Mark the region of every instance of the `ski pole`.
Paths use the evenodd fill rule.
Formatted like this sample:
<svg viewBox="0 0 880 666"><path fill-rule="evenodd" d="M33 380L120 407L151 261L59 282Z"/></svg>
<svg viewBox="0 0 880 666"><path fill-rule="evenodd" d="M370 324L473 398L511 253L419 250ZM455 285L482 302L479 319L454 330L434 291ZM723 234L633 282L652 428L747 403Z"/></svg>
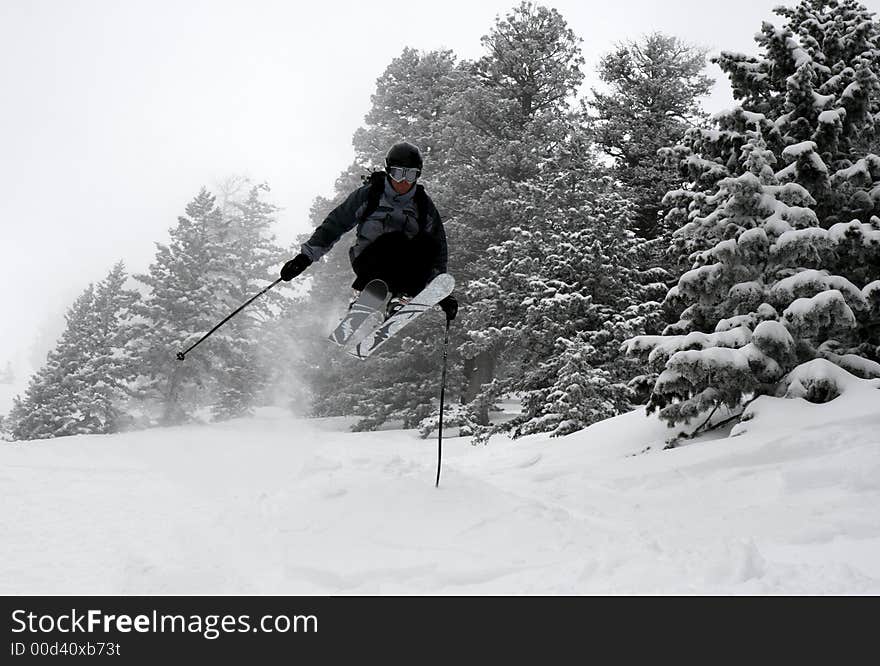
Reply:
<svg viewBox="0 0 880 666"><path fill-rule="evenodd" d="M438 435L438 456L437 473L435 487L439 487L440 474L441 470L442 444L443 417L447 368L449 333L451 320L447 317L444 343L443 348L442 375L441 381L440 404Z"/></svg>
<svg viewBox="0 0 880 666"><path fill-rule="evenodd" d="M281 277L276 280L246 302L220 322L206 334L190 347L184 351L177 353L176 358L181 361L185 360L185 355L215 332L219 328L248 305L260 296L262 295L282 281Z"/></svg>

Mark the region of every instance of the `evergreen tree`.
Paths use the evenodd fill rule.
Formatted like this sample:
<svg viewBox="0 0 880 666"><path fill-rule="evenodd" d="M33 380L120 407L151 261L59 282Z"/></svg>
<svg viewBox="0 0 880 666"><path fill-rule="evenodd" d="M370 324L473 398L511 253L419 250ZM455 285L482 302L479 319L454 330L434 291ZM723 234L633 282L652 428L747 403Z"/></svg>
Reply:
<svg viewBox="0 0 880 666"><path fill-rule="evenodd" d="M347 254L339 245L308 271L304 281L310 288L308 302L292 301L281 317L278 333L270 348L294 350L296 373L311 389L313 413L320 416L355 414L362 415L361 428L375 427L388 418L401 418L413 424L413 413L425 408L439 391L439 356L420 342L437 338L435 316L424 317L390 342L386 350L371 359L369 367L327 344L325 337L344 312L351 295L352 274ZM318 198L312 207L311 220L315 226L354 189L362 184L360 176L383 164L385 152L391 144L403 138L418 144L425 155L426 169L423 181L447 222L449 213L444 202L442 184L447 163L454 161L440 135L450 120L447 108L454 91L463 91L473 80L448 51L421 53L406 48L399 58L395 58L377 82L377 88L365 126L355 133L356 162L338 177L333 199ZM298 402L306 398L302 391L282 387L282 391ZM401 349L412 352L402 361Z"/></svg>
<svg viewBox="0 0 880 666"><path fill-rule="evenodd" d="M659 150L679 143L687 129L703 122L705 118L698 99L709 94L714 81L703 73L706 63L705 51L689 45L672 36L654 33L639 41L622 44L601 59L598 69L599 78L609 87L608 92L593 91L588 107L592 115L591 122L598 147L614 160L613 175L628 187L631 197L636 204L636 231L642 238L653 239L662 234L661 201L666 192L680 187L682 180L677 168L664 162L658 155Z"/></svg>
<svg viewBox="0 0 880 666"><path fill-rule="evenodd" d="M26 440L88 433L93 424L88 413L82 412L76 396L84 390L82 372L88 362L91 343L90 316L94 299L94 285L90 284L76 300L65 315L67 325L56 347L50 352L44 365L30 380L23 399L16 398L10 417L12 437L16 440Z"/></svg>
<svg viewBox="0 0 880 666"><path fill-rule="evenodd" d="M78 434L95 434L116 432L125 424L124 403L126 396L126 383L130 376L130 363L122 350L132 306L139 296L124 287L127 276L120 261L97 286L90 284L77 299L66 315L67 326L56 346L49 354L43 367L31 378L23 399L17 396L6 426L14 439L30 439L56 437Z"/></svg>
<svg viewBox="0 0 880 666"><path fill-rule="evenodd" d="M121 260L111 270L105 279L97 284L90 318L92 346L88 363L79 370L84 389L79 396L80 407L93 418L92 433L108 433L117 432L130 422L126 409L128 387L135 374L133 361L126 351L126 344L131 334L132 310L140 297L139 292L125 287L129 277Z"/></svg>
<svg viewBox="0 0 880 666"><path fill-rule="evenodd" d="M666 296L680 314L679 322L666 328L663 336L637 337L626 344L630 352L643 353L660 372L649 405L671 424L705 418L704 424L723 406L734 414L755 395L784 394L788 376L822 367L808 362L821 358L862 377L880 377L880 333L877 323L880 288L880 223L870 195L880 177L878 157L858 151L875 132L880 94L874 73L880 33L870 14L856 2L804 0L794 9L777 10L789 22L780 30L766 23L757 39L766 53L761 59L723 53L718 62L729 74L744 107L718 116L716 130L690 130L682 145L668 152L691 178L692 189L670 192L671 217L685 222L677 235L680 248L691 253L693 267ZM836 395L826 387L806 399L824 401Z"/></svg>
<svg viewBox="0 0 880 666"><path fill-rule="evenodd" d="M582 80L580 42L557 11L523 2L503 19L498 19L489 34L482 39L487 52L475 65L475 72L483 85L469 89L454 101L454 121L447 129L447 140L458 148L459 159L443 180L449 188L449 199L456 202L448 224L458 263L457 279L465 288L461 291L464 304L480 299L480 307L464 308L459 326L467 335L458 345L463 357L464 403L478 402L477 423L488 424L489 400L479 399L486 386L500 386L496 380L510 374L504 351L508 349L503 323L514 312L504 304L512 297L502 288L487 294L485 279L504 270L502 255L494 252L512 238L513 229L528 227L532 213L522 204L530 199L539 180L550 181L554 172L542 175L542 169L559 161L577 144L583 132L569 106Z"/></svg>
<svg viewBox="0 0 880 666"><path fill-rule="evenodd" d="M636 374L634 365L616 352L621 342L635 332L645 332L647 323L645 309L636 308L639 298L658 287L642 284L651 275L643 275L637 268L636 238L631 229L633 221L633 203L626 199L620 187L588 161L578 167L570 158L553 170L554 180L535 184L532 190L535 200L524 208L534 215L526 227L514 229L514 238L489 252L486 259L494 259L494 270L488 260L484 279L474 281L474 290L484 296L475 308L496 323L496 334L506 340L507 375L486 389L494 394L513 393L521 397L523 407L521 415L500 427L516 436L545 430L561 436L629 408L636 395L626 384Z"/></svg>
<svg viewBox="0 0 880 666"><path fill-rule="evenodd" d="M274 243L270 228L276 208L260 198L268 189L267 185L252 186L244 200L229 200L225 216L216 203L216 197L204 189L186 206L186 213L170 231L171 243L157 245L157 255L147 274L136 276L150 291L135 309L141 320L131 338L130 347L140 373L135 390L150 423L176 424L199 418L201 409L208 409L216 420L249 414L264 387L267 370L265 362L260 360L256 345L259 328L279 305L280 294L271 294L255 302L224 325L182 363L175 358L176 352L185 349L210 330L220 319L240 305L273 278L283 255Z"/></svg>
<svg viewBox="0 0 880 666"><path fill-rule="evenodd" d="M816 202L814 208L823 227L855 219L867 223L873 215L880 215L880 198L871 195L878 175L876 163L866 157L877 136L877 118L880 113L880 29L874 15L856 0L802 0L793 8L780 7L775 12L788 20L781 29L765 21L756 40L764 52L763 57L749 57L738 53L724 52L714 61L730 76L735 96L748 111L762 114L775 123L774 133L765 132L765 140L779 159L788 147L794 163L779 176L785 182L793 180L805 187Z"/></svg>
<svg viewBox="0 0 880 666"><path fill-rule="evenodd" d="M470 74L459 65L453 53L447 50L422 52L406 47L401 54L392 61L376 82L376 91L371 97L371 108L365 117L365 125L355 132L353 142L356 153L356 168L367 169L384 164L384 157L389 147L400 140L407 140L419 146L431 166L426 176L443 171L444 164L453 158L440 138L442 129L449 121L449 102L452 97L462 92L470 81Z"/></svg>
<svg viewBox="0 0 880 666"><path fill-rule="evenodd" d="M565 206L586 207L573 165L595 161L584 141L584 127L569 105L583 79L579 41L556 10L523 3L495 24L483 41L487 53L477 62L457 62L449 52L422 54L407 49L380 78L367 123L354 137L359 161L339 179L338 198L355 186L358 169L379 162L389 143L404 138L421 145L426 153L425 182L445 221L450 247L450 271L456 276L462 309L453 329L450 385L454 388L460 376L468 422L476 426L487 423L494 396L523 379L523 355L514 341L525 310L520 304L528 290L528 280L519 282L506 268L509 252L520 240L518 234L540 221L544 228L551 229L557 215L570 215ZM390 418L401 418L406 426L429 418L439 387L437 318L428 316L411 327L371 361L369 371L339 354L305 351L301 368L314 387L316 415L351 413L362 415L361 428L373 428ZM310 269L316 303L337 302L341 313L346 281L351 279L348 262L331 253L324 265ZM533 347L533 358L553 353L553 341ZM316 224L337 200L318 202ZM548 190L563 192L574 187L577 191L565 204ZM325 316L320 334L306 337L323 338L333 319ZM617 212L613 204L608 210L609 218ZM572 291L588 289L578 282ZM586 232L576 242L585 243ZM622 251L615 245L609 252Z"/></svg>
<svg viewBox="0 0 880 666"><path fill-rule="evenodd" d="M170 230L170 244L157 244L157 254L147 273L135 277L148 288L148 293L134 310L141 320L133 331L130 346L140 374L135 388L150 423L156 419L164 425L178 424L194 419L199 408L211 404L216 386L212 374L221 362L218 347L209 343L200 346L199 353L188 356L185 362L176 361L175 353L186 348L211 329L221 314L230 311L225 292L217 288L216 281L226 275L228 258L218 238L223 219L212 195L205 188L186 206L186 215L178 217L178 224Z"/></svg>
<svg viewBox="0 0 880 666"><path fill-rule="evenodd" d="M580 42L559 12L524 0L503 19L497 20L491 33L482 38L482 43L487 52L477 64L478 73L489 86L501 92L501 98L515 102L522 128L538 116L555 115L563 112L569 99L573 97L583 80L582 66L584 61L580 51Z"/></svg>
<svg viewBox="0 0 880 666"><path fill-rule="evenodd" d="M214 282L218 293L231 311L276 277L277 265L283 262L284 255L276 244L271 229L275 222L276 206L261 199L261 194L269 192L267 184L251 186L244 200L232 200L230 212L222 219L221 243L226 271ZM250 415L266 384L272 359L259 354L259 330L272 316L273 310L278 309L285 300L279 293L270 292L242 311L217 332L216 345L222 350L215 376L218 386L211 413L218 420Z"/></svg>

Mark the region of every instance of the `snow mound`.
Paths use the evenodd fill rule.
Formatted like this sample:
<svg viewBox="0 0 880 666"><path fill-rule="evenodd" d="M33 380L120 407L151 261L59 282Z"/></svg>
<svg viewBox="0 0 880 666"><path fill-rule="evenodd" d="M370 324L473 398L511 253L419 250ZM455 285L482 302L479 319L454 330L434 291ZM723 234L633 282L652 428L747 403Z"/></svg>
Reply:
<svg viewBox="0 0 880 666"><path fill-rule="evenodd" d="M880 379L861 379L827 360L823 359L814 359L795 368L781 383L780 390L784 391L783 398L801 398L810 402L824 403L840 396L848 391L853 392L866 391L880 389ZM874 398L880 401L880 394L875 394Z"/></svg>
<svg viewBox="0 0 880 666"><path fill-rule="evenodd" d="M762 396L753 401L746 409L740 422L731 430L731 437L746 433L765 432L783 429L791 429L793 423L804 429L833 420L847 418L859 418L880 413L880 378L861 379L828 360L819 358L802 364L789 373L781 382L778 397Z"/></svg>
<svg viewBox="0 0 880 666"><path fill-rule="evenodd" d="M846 387L839 398L822 405L773 397L754 401L750 431L732 439L713 431L669 452L663 450L667 427L642 409L604 421L564 438L531 435L514 441L497 435L486 446L472 446L468 437L444 439L441 487L435 488L437 440L422 440L415 431L347 432L351 419L298 419L279 411L263 411L257 417L209 425L168 428L110 436L80 436L0 446L0 501L4 509L0 594L373 594L880 594L880 528L876 510L880 489L880 417L875 384L849 379L827 365L816 362L792 375L792 385L825 373Z"/></svg>

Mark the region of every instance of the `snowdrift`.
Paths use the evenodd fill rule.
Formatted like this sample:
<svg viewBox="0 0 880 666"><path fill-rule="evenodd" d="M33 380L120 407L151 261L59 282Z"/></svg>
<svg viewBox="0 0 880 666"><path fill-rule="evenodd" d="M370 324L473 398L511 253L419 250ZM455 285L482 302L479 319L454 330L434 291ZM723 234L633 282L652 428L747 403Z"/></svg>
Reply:
<svg viewBox="0 0 880 666"><path fill-rule="evenodd" d="M433 488L437 441L420 439L415 431L347 432L347 419L300 420L270 409L253 418L221 424L163 429L112 436L83 436L0 446L0 499L3 507L0 594L880 594L880 391L862 382L822 406L799 399L762 398L751 405L752 416L733 438L714 432L677 449L662 451L668 429L639 410L595 425L568 437L493 438L487 446L473 447L462 437L445 441L442 486Z"/></svg>

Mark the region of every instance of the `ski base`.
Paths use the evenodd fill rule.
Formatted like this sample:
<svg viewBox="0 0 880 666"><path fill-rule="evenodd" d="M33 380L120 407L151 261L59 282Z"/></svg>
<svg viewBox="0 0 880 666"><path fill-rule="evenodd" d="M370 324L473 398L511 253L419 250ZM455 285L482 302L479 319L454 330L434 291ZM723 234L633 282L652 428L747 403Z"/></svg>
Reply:
<svg viewBox="0 0 880 666"><path fill-rule="evenodd" d="M388 288L385 282L381 280L373 280L367 284L341 321L328 337L331 342L344 347L350 347L360 342L383 318L388 298Z"/></svg>
<svg viewBox="0 0 880 666"><path fill-rule="evenodd" d="M355 345L349 345L348 353L362 360L366 359L402 329L451 294L455 285L455 281L452 275L445 273L437 276L417 295L409 302L373 329L367 332L359 343Z"/></svg>

